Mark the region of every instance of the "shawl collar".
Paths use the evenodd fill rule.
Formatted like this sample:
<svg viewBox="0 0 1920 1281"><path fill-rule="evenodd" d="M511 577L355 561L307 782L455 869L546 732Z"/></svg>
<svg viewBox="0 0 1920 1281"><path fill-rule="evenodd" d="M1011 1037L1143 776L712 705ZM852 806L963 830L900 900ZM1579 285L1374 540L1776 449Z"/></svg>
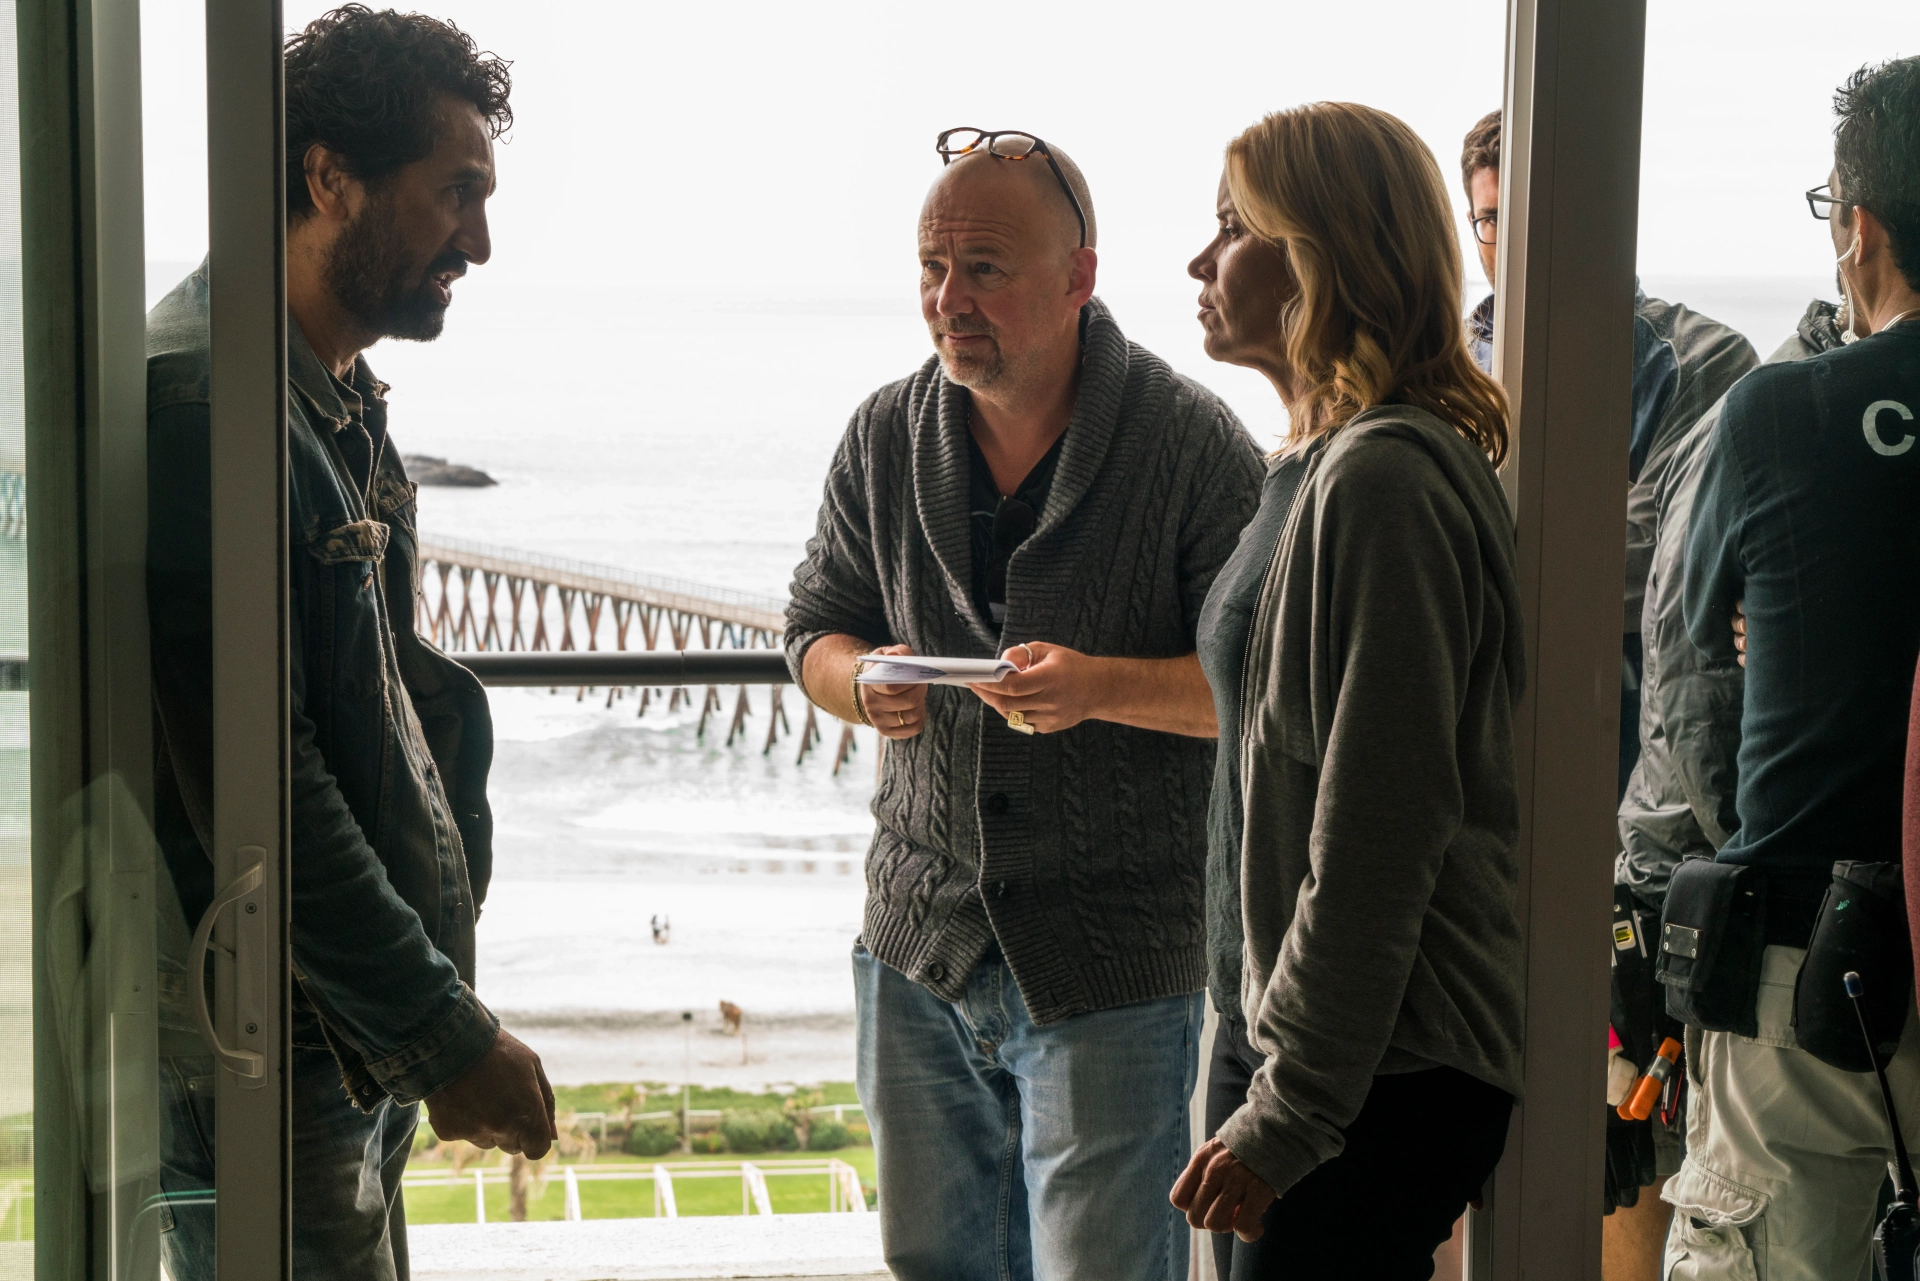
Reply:
<svg viewBox="0 0 1920 1281"><path fill-rule="evenodd" d="M986 652L998 652L998 632L980 613L972 595L972 562L968 504L971 477L969 448L970 392L949 380L936 359L931 364L935 387L913 412L913 487L922 530L972 635ZM1123 407L1129 363L1128 343L1103 302L1094 297L1082 308L1080 377L1072 416L1048 499L1034 534L1036 538L1062 523L1091 487L1107 456Z"/></svg>

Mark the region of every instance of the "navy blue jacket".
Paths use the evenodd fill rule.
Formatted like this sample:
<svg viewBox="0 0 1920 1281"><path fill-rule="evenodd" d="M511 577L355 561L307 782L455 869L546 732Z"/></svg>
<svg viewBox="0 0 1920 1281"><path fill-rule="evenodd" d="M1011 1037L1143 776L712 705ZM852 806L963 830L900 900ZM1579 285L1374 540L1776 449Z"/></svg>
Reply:
<svg viewBox="0 0 1920 1281"><path fill-rule="evenodd" d="M1743 600L1749 637L1735 803L1740 825L1718 855L1722 861L1804 871L1822 881L1834 860L1898 861L1906 716L1920 642L1920 414L1920 323L1908 322L1859 342L1794 363L1765 366L1748 375L1729 395L1706 457L1689 529L1683 604L1688 635L1711 658L1733 657L1732 609Z"/></svg>

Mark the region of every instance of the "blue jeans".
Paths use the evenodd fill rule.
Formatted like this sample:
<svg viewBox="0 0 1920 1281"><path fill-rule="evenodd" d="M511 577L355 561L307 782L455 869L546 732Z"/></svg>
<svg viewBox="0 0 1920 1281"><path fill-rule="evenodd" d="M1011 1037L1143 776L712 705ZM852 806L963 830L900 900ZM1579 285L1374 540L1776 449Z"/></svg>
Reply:
<svg viewBox="0 0 1920 1281"><path fill-rule="evenodd" d="M358 1111L345 1093L338 1064L329 1049L295 1044L292 1049L291 1130L293 1160L292 1273L295 1281L407 1281L408 1271L404 1209L400 1186L418 1117L418 1104L400 1106L385 1097L371 1114ZM162 1212L162 1250L172 1281L215 1281L214 1208L205 1191L214 1187L214 1063L210 1055L161 1058L162 1155L159 1181L168 1204Z"/></svg>
<svg viewBox="0 0 1920 1281"><path fill-rule="evenodd" d="M1188 1103L1195 1085L1202 1014L1201 993L1167 997L1035 1026L1005 961L992 955L973 972L963 1001L950 1004L881 962L857 943L853 953L858 1035L858 1089L875 1141L884 1257L897 1281L1184 1281L1188 1271L1189 1227L1167 1198L1191 1151Z"/></svg>

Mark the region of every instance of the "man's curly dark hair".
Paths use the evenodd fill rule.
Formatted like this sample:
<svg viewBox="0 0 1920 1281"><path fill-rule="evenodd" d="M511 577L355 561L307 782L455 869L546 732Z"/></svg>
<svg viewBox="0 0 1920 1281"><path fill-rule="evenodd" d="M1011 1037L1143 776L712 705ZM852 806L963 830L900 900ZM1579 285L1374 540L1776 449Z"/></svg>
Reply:
<svg viewBox="0 0 1920 1281"><path fill-rule="evenodd" d="M1920 289L1920 57L1910 57L1857 70L1836 92L1835 164L1840 196L1872 211L1887 228L1895 261L1909 285Z"/></svg>
<svg viewBox="0 0 1920 1281"><path fill-rule="evenodd" d="M479 50L472 38L451 23L422 15L349 4L330 11L288 38L285 46L286 194L289 217L302 217L314 208L304 172L308 150L317 143L341 155L354 175L371 185L431 153L436 142L435 94L444 92L473 103L495 139L511 126L509 62Z"/></svg>

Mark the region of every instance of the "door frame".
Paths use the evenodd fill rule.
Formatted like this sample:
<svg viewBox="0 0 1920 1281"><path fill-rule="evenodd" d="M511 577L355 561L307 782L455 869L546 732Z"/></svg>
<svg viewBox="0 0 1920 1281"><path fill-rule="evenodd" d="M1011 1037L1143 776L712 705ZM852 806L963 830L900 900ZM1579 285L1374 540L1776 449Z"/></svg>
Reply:
<svg viewBox="0 0 1920 1281"><path fill-rule="evenodd" d="M1521 806L1519 912L1526 944L1524 1095L1483 1211L1468 1221L1468 1275L1475 1281L1544 1277L1601 1281L1605 1057L1610 988L1608 937L1616 830L1624 499L1629 435L1646 0L1509 0L1495 362L1512 407L1512 449L1502 476L1515 510L1529 683L1514 723Z"/></svg>
<svg viewBox="0 0 1920 1281"><path fill-rule="evenodd" d="M210 252L214 798L215 884L237 887L257 867L252 884L216 922L215 935L234 958L216 955L216 1028L221 1042L258 1063L247 1073L234 1071L234 1058L220 1054L216 1078L216 1226L220 1275L249 1278L291 1277L291 1142L289 1122L290 876L287 457L283 38L280 0L206 0Z"/></svg>
<svg viewBox="0 0 1920 1281"><path fill-rule="evenodd" d="M1479 1281L1536 1276L1598 1278L1606 962L1619 660L1615 638L1622 567L1618 492L1589 478L1625 472L1645 1L1510 0L1497 365L1514 403L1514 456L1504 472L1517 514L1531 681L1515 724L1522 797L1522 916L1527 938L1527 1094L1486 1210L1470 1223L1470 1273ZM144 368L137 0L18 0L29 442L30 601L35 640L32 727L36 920L43 906L42 855L89 833L66 803L95 779L117 774L150 814L144 626ZM223 1042L262 1057L260 1077L218 1072L220 1266L248 1279L289 1276L291 1194L287 1075L288 855L283 34L278 0L208 0L209 195L212 256L215 582L216 878L223 885L257 862L261 883L222 919L215 1022ZM117 1229L100 1236L101 1209L88 1191L77 1100L36 1030L36 1174L43 1277L68 1276L63 1259L111 1265ZM54 997L36 948L35 1021Z"/></svg>

